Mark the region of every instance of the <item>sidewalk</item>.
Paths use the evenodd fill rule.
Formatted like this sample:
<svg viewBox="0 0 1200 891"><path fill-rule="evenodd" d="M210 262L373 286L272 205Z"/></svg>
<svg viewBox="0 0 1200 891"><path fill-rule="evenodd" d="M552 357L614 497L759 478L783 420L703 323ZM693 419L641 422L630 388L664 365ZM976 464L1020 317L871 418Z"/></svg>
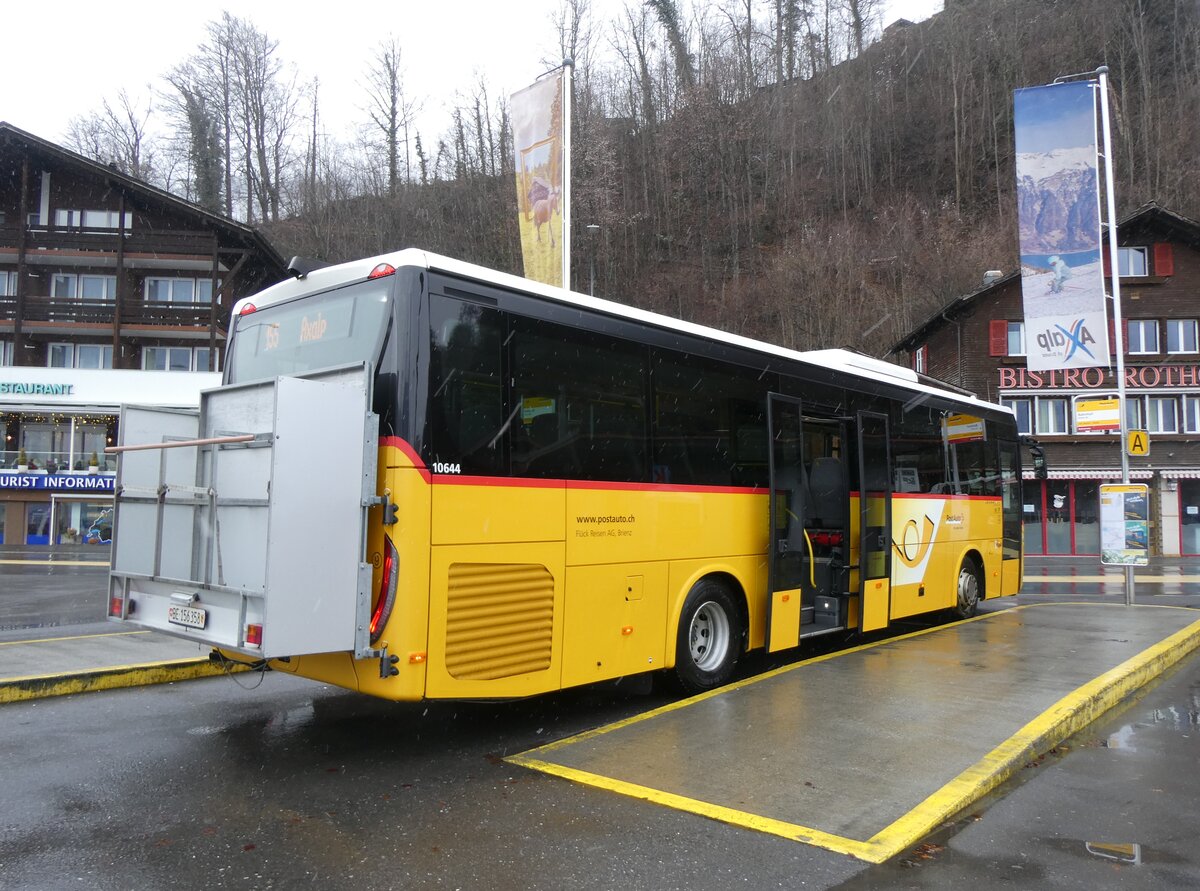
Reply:
<svg viewBox="0 0 1200 891"><path fill-rule="evenodd" d="M105 630L103 625L81 627L84 633L0 643L0 703L11 702L77 693L170 682L222 674L226 670L208 659L209 647L149 631Z"/></svg>

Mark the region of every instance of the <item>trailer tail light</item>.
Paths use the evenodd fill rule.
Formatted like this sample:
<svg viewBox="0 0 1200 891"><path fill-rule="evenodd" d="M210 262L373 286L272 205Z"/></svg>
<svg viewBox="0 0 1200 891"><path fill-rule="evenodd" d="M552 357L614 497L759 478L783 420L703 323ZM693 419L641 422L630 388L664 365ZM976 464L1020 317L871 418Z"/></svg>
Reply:
<svg viewBox="0 0 1200 891"><path fill-rule="evenodd" d="M398 553L390 538L384 537L384 546L385 550L378 595L369 626L371 645L375 644L378 640L387 624L394 606L397 588L398 570Z"/></svg>
<svg viewBox="0 0 1200 891"><path fill-rule="evenodd" d="M395 274L396 270L392 265L385 263L380 263L368 274L368 279L375 279L388 276Z"/></svg>
<svg viewBox="0 0 1200 891"><path fill-rule="evenodd" d="M263 629L262 624L247 624L245 631L245 643L247 646L262 647Z"/></svg>
<svg viewBox="0 0 1200 891"><path fill-rule="evenodd" d="M115 595L110 598L109 616L118 618L122 618L124 614L124 598Z"/></svg>

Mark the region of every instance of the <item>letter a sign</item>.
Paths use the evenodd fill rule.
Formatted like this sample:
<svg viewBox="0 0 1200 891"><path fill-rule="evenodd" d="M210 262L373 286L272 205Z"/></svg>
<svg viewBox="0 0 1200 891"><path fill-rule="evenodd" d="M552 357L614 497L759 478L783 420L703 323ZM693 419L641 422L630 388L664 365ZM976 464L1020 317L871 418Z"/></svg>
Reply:
<svg viewBox="0 0 1200 891"><path fill-rule="evenodd" d="M1127 434L1127 455L1134 457L1142 457L1149 455L1150 443L1147 431L1141 430L1130 430Z"/></svg>

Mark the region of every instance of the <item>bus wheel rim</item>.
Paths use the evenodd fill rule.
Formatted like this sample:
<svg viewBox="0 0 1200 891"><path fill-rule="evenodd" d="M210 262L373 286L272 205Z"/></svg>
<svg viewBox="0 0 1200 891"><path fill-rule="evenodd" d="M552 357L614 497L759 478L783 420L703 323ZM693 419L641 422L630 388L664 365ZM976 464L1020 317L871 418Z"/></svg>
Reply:
<svg viewBox="0 0 1200 891"><path fill-rule="evenodd" d="M977 578L973 572L964 567L960 572L958 590L958 600L960 608L964 610L969 610L976 606L979 600L979 587Z"/></svg>
<svg viewBox="0 0 1200 891"><path fill-rule="evenodd" d="M692 618L689 628L689 650L694 666L703 671L713 671L724 661L730 645L731 631L730 620L724 609L712 601L707 601L698 608Z"/></svg>

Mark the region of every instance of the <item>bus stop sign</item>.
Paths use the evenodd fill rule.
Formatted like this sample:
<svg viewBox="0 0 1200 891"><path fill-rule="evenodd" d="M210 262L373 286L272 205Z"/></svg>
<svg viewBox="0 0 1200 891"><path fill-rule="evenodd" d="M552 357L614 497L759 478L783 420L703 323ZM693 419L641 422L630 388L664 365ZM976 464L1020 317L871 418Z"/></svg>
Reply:
<svg viewBox="0 0 1200 891"><path fill-rule="evenodd" d="M1132 457L1141 457L1148 456L1150 447L1150 443L1148 432L1144 430L1129 430L1127 434L1126 450L1128 455Z"/></svg>

